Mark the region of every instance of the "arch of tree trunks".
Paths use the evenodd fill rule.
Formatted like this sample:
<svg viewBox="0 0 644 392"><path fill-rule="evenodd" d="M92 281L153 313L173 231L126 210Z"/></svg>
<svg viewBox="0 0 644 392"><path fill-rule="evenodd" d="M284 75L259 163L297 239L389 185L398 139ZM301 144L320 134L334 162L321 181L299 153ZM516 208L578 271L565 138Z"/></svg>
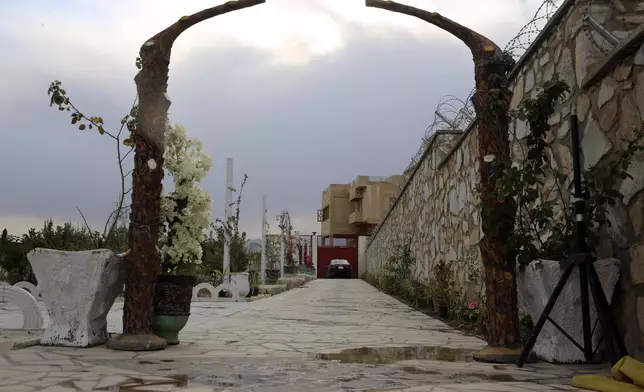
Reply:
<svg viewBox="0 0 644 392"><path fill-rule="evenodd" d="M126 260L126 284L123 321L123 334L111 341L110 346L115 349L141 350L160 348L162 343L153 334L152 328L154 315L153 300L156 279L160 266L161 257L157 249L160 202L162 189L163 170L149 170L148 161L153 160L158 168L163 168L164 135L170 101L166 93L172 45L178 37L190 27L216 16L261 4L266 0L235 0L185 16L147 40L140 49L141 68L135 78L139 101L138 125L132 136L135 148L130 225L130 251ZM496 163L509 159L510 154L508 136L508 110L511 94L507 87L507 67L492 67L502 56L502 50L493 41L474 31L436 13L386 0L366 0L366 6L414 16L438 27L458 38L470 49L474 60L476 92L473 99L477 118L481 184L479 190L484 191L494 185L492 180L500 169ZM516 206L511 198L491 204L482 203L481 219L484 236L479 245L484 265L488 316L488 346L476 355L477 359L498 362L514 362L521 351L516 290L515 259L503 245L503 232L513 228Z"/></svg>

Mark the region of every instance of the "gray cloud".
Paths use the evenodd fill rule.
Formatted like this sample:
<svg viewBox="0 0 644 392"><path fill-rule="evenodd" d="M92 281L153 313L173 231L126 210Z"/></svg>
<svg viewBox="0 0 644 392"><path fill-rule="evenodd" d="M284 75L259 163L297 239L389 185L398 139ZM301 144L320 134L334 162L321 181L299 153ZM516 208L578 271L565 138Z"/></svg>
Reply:
<svg viewBox="0 0 644 392"><path fill-rule="evenodd" d="M234 157L237 183L244 172L249 175L242 208L242 227L258 236L262 194L268 194L270 221L282 209L288 209L303 232L320 229L315 219L322 191L329 183L347 183L359 174L388 175L401 173L415 153L440 97L446 93L465 97L473 84L471 56L464 46L453 45L453 41L437 42L420 41L405 33L383 37L352 27L345 46L334 54L318 58L306 66L270 66L267 54L240 47L194 51L171 67L169 95L173 102L170 112L171 121L185 126L190 134L204 141L207 153L213 158L213 169L203 185L214 197L213 216L220 217L223 213L225 158ZM92 222L100 223L109 212L119 190L112 141L87 131L81 132L69 125L66 116L48 107L45 91L50 81L56 77L61 78L75 102L89 113L100 114L114 125L126 111L135 93L133 82L70 74L62 70L48 69L45 63L30 69L20 67L0 68L6 78L23 87L4 98L0 116L1 147L0 156L3 178L0 215L22 215L77 220L76 206L83 208ZM15 47L14 53L26 63L38 61L27 49Z"/></svg>

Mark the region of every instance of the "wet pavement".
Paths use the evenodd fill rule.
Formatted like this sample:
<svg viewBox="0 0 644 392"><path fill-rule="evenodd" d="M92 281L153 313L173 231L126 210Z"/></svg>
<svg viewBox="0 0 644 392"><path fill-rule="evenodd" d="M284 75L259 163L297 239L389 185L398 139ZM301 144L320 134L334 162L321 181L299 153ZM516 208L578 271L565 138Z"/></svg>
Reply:
<svg viewBox="0 0 644 392"><path fill-rule="evenodd" d="M303 287L251 303L194 303L189 323L181 334L182 344L159 352L115 352L101 346L85 349L34 346L0 354L0 391L37 391L66 392L101 390L108 391L308 391L312 392L333 391L571 391L570 380L575 373L608 372L608 366L583 366L532 364L520 369L512 365L494 365L471 362L471 353L485 345L483 341L454 330L442 322L415 311L359 280L316 280ZM108 318L110 332L120 332L123 303L116 303ZM5 307L0 318L0 324L20 316Z"/></svg>

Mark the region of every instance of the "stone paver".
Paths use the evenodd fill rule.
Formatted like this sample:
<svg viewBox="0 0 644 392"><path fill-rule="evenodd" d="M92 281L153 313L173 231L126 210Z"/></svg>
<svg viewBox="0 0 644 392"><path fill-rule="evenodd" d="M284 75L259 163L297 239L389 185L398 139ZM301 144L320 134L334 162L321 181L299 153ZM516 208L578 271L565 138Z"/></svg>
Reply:
<svg viewBox="0 0 644 392"><path fill-rule="evenodd" d="M461 334L441 322L415 311L359 280L319 280L278 295L250 303L194 303L189 323L181 334L182 344L163 351L135 353L110 351L101 346L83 349L38 346L5 352L0 357L0 391L89 391L93 390L198 391L383 391L392 390L415 391L571 391L570 378L577 372L607 372L609 366L557 366L546 364L526 365L522 370L510 365L491 365L469 361L471 352L485 346L481 340ZM122 303L117 302L108 316L109 332L120 332ZM0 323L18 315L5 307ZM365 363L350 362L345 350L351 350L351 358ZM418 360L418 352L428 359ZM340 360L322 360L330 357Z"/></svg>

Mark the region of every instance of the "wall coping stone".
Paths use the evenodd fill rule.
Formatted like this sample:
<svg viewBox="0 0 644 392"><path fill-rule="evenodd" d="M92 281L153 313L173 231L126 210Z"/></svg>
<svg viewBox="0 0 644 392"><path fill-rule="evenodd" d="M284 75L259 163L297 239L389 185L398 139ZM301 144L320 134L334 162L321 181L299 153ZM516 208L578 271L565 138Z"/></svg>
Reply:
<svg viewBox="0 0 644 392"><path fill-rule="evenodd" d="M605 75L616 67L620 61L637 51L644 42L644 23L636 29L625 39L620 42L608 55L608 56L591 69L588 74L581 83L581 89L585 90L602 79Z"/></svg>

